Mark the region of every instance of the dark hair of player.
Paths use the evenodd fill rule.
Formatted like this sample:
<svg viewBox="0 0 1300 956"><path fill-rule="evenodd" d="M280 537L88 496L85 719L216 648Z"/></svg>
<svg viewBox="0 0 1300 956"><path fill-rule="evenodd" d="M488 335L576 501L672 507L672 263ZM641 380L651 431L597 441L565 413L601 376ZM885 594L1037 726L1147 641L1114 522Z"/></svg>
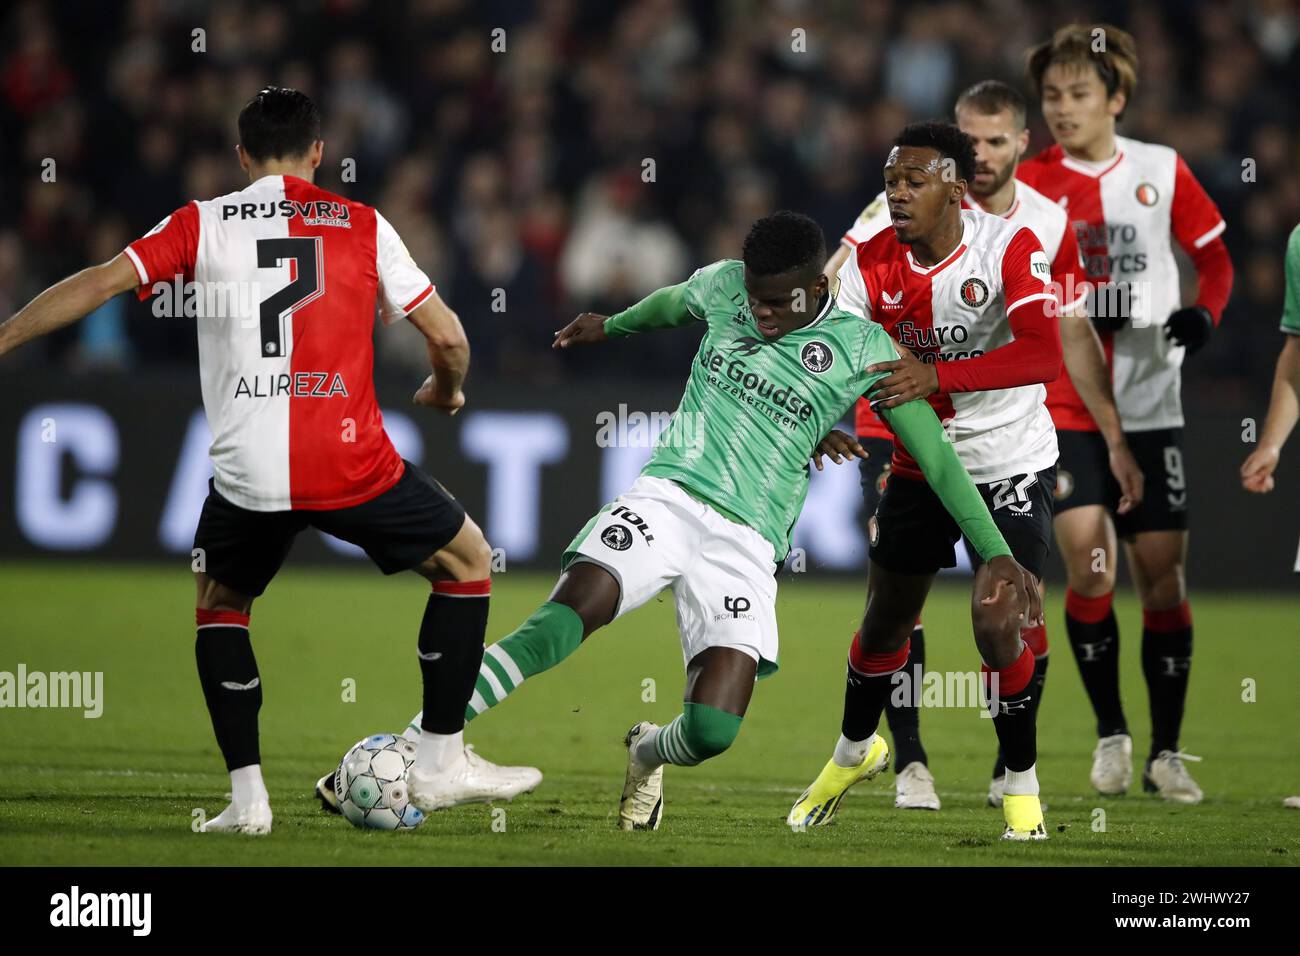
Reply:
<svg viewBox="0 0 1300 956"><path fill-rule="evenodd" d="M822 228L808 216L790 211L783 210L754 221L743 243L742 256L746 268L753 276L773 276L809 269L820 271L826 260L825 240Z"/></svg>
<svg viewBox="0 0 1300 956"><path fill-rule="evenodd" d="M258 160L303 156L320 137L321 123L319 112L310 98L297 90L275 87L266 87L244 106L238 117L238 128L240 143L249 156Z"/></svg>
<svg viewBox="0 0 1300 956"><path fill-rule="evenodd" d="M1031 48L1026 55L1027 75L1035 96L1041 99L1043 75L1052 64L1060 64L1094 68L1105 87L1108 98L1123 91L1127 105L1136 90L1138 60L1134 38L1124 30L1109 24L1070 24L1057 30L1051 39ZM1122 119L1122 112L1116 119Z"/></svg>
<svg viewBox="0 0 1300 956"><path fill-rule="evenodd" d="M972 109L982 115L991 116L1006 110L1011 113L1017 130L1024 129L1026 122L1026 104L1024 98L1015 88L1001 81L990 79L978 82L961 93L956 102L954 112L966 108Z"/></svg>
<svg viewBox="0 0 1300 956"><path fill-rule="evenodd" d="M943 158L952 160L956 166L957 177L970 183L974 178L977 162L973 141L954 124L942 121L931 120L906 125L893 141L893 145L899 147L919 147L935 149Z"/></svg>

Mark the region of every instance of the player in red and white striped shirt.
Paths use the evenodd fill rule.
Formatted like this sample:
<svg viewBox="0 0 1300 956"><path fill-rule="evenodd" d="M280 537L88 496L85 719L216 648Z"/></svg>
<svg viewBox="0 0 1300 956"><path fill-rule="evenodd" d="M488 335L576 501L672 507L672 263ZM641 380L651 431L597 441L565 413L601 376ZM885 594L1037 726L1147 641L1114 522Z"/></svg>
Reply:
<svg viewBox="0 0 1300 956"><path fill-rule="evenodd" d="M977 164L971 140L952 124L933 122L909 125L900 133L883 169L891 227L862 242L838 273L838 306L881 324L900 345L901 360L868 368L892 372L869 393L872 403L888 408L916 398L927 398L944 424L956 452L979 489L1016 562L1027 570L1034 601L1048 552L1057 447L1042 384L1060 374L1061 348L1049 260L1030 228L961 205ZM791 813L791 819L828 823L848 787L872 774L889 752L875 731L898 672L906 665L913 628L938 569L953 566L960 533L945 516L904 445L894 443L892 475L872 520L867 610L850 647L842 731L833 756ZM1034 654L1024 632L1042 625L1037 609L1023 616L992 612L987 599L972 606L976 645L1000 703L992 719L1006 762L1005 839L1045 839L1036 768ZM867 457L852 439L835 449L850 456ZM977 592L989 574L986 566L976 572Z"/></svg>
<svg viewBox="0 0 1300 956"><path fill-rule="evenodd" d="M1125 495L1119 511L1126 511L1142 499L1142 477L1125 440L1111 389L1109 374L1098 337L1086 315L1085 301L1088 285L1073 232L1063 211L1040 193L1015 179L1016 168L1028 145L1024 98L1007 84L991 80L975 84L958 97L954 111L958 127L973 140L978 165L962 208L979 209L1032 229L1051 263L1052 287L1061 305L1060 328L1064 366L1075 378L1088 406L1101 423L1110 454L1111 470ZM919 708L893 696L885 709L895 747L896 807L904 809L938 809L940 805L919 731ZM890 474L893 436L864 398L856 407L856 434L871 456L860 463L864 501L863 515L872 516ZM839 253L828 262L827 271L838 270L852 250L891 225L884 193L880 194L844 235ZM1023 636L1035 654L1035 706L1040 705L1049 658L1046 627L1027 628ZM925 634L919 618L912 634L906 673L921 676L925 665ZM990 804L1000 806L1005 776L1000 754L994 767L989 793ZM1046 383L1049 411L1059 380Z"/></svg>
<svg viewBox="0 0 1300 956"><path fill-rule="evenodd" d="M422 810L514 795L532 789L541 778L533 768L495 767L463 746L463 717L482 659L490 586L490 549L479 528L442 486L398 455L384 429L373 386L373 331L377 304L385 324L406 318L426 336L433 372L415 395L415 402L453 415L462 407L469 352L463 329L385 219L369 206L322 190L311 183L323 156L319 115L310 99L296 91L268 87L239 113L239 159L251 182L242 191L181 207L108 263L85 270L45 291L0 328L0 353L78 320L120 292L137 288L142 299L161 286L185 281L197 320L203 402L213 437L210 453L214 474L196 533L196 659L214 730L232 779L232 804L202 827L205 832L268 833L273 819L260 768L258 717L263 691L249 635L250 607L277 572L298 532L310 526L361 546L385 574L412 569L432 583L418 641L424 688L423 727L409 781L412 802Z"/></svg>
<svg viewBox="0 0 1300 956"><path fill-rule="evenodd" d="M1184 355L1200 349L1218 322L1231 290L1232 265L1221 237L1225 224L1217 208L1174 149L1116 136L1116 126L1135 91L1137 61L1133 37L1113 27L1073 24L1029 52L1028 72L1056 144L1021 165L1018 176L1065 209L1077 236L1089 276L1098 290L1091 308L1112 370L1114 393L1126 438L1147 479L1143 502L1126 512L1115 509L1119 494L1107 471L1107 451L1094 419L1064 377L1049 397L1062 442L1056 529L1069 577L1066 605L1067 632L1097 717L1099 740L1090 779L1100 793L1125 793L1132 780L1132 743L1119 697L1118 628L1111 606L1116 570L1116 533L1122 539L1143 610L1142 658L1153 728L1143 787L1175 802L1198 803L1202 793L1185 769L1179 739L1192 653L1192 623L1185 587L1188 493L1183 463L1180 369ZM1199 277L1195 304L1182 307L1174 241L1189 254Z"/></svg>

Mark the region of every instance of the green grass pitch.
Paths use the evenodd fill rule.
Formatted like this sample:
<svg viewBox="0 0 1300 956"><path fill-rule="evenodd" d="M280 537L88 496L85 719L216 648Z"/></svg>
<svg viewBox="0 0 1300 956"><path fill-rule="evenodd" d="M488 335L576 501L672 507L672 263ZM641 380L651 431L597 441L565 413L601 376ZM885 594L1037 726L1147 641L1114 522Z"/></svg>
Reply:
<svg viewBox="0 0 1300 956"><path fill-rule="evenodd" d="M678 711L684 672L668 594L596 636L561 667L534 680L469 728L468 737L490 760L535 763L547 776L537 792L502 807L472 806L442 812L411 833L364 833L318 810L311 786L362 735L400 729L420 702L414 644L426 590L414 575L385 579L373 571L286 569L254 609L253 632L266 694L262 715L263 762L275 814L275 831L266 839L197 834L190 829L196 807L212 815L224 806L228 784L204 709L193 662L193 590L186 568L0 564L5 596L0 671L103 671L105 711L95 720L70 710L0 710L0 864L83 865L489 865L493 864L844 865L859 864L1294 865L1300 861L1300 814L1281 803L1300 788L1297 736L1300 708L1294 653L1300 602L1291 597L1195 594L1196 651L1183 746L1206 759L1191 768L1208 796L1199 807L1168 806L1140 792L1103 800L1088 788L1093 722L1063 633L1059 592L1048 603L1053 658L1040 723L1040 772L1051 840L1041 845L1000 843L1001 815L983 804L994 748L992 724L971 710L933 709L922 714L922 728L944 806L938 813L892 809L892 771L851 791L834 826L795 835L782 822L792 801L825 761L838 733L846 646L861 606L862 585L794 574L781 585L782 670L759 685L736 746L704 767L667 769L664 827L657 833L621 833L615 825L625 759L620 737L638 719L668 720ZM926 613L929 665L944 671L978 667L970 636L966 584L938 586ZM1132 595L1121 595L1123 688L1137 752L1146 753L1148 722L1139 662L1140 620ZM496 577L488 639L497 640L546 598L552 578L515 572ZM1255 681L1255 702L1243 702L1243 680Z"/></svg>

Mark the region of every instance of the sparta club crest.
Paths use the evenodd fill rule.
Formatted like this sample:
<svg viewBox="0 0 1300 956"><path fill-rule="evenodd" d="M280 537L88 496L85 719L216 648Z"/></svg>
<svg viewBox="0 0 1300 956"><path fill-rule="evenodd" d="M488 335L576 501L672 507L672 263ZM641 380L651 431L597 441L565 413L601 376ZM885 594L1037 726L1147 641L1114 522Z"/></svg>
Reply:
<svg viewBox="0 0 1300 956"><path fill-rule="evenodd" d="M631 546L633 539L632 535L628 528L621 524L612 524L605 529L601 536L601 541L608 547L616 551L625 551Z"/></svg>
<svg viewBox="0 0 1300 956"><path fill-rule="evenodd" d="M976 308L983 306L989 300L989 287L979 278L972 277L964 281L960 288L959 293L961 300L965 305Z"/></svg>
<svg viewBox="0 0 1300 956"><path fill-rule="evenodd" d="M834 359L833 353L825 343L815 340L804 345L800 354L802 364L808 371L818 374L825 372L833 365Z"/></svg>

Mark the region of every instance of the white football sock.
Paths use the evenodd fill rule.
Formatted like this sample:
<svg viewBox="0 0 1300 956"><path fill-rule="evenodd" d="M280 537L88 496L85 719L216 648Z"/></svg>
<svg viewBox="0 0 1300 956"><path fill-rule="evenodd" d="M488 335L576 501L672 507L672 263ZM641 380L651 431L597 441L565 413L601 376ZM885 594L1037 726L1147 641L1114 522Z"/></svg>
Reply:
<svg viewBox="0 0 1300 956"><path fill-rule="evenodd" d="M861 766L865 760L876 735L876 733L861 741L853 741L841 734L837 743L832 759L837 766L844 768L853 768Z"/></svg>
<svg viewBox="0 0 1300 956"><path fill-rule="evenodd" d="M1036 764L1024 771L1006 770L1006 781L1004 793L1008 795L1038 795L1040 791L1036 773Z"/></svg>
<svg viewBox="0 0 1300 956"><path fill-rule="evenodd" d="M269 797L261 773L260 764L254 764L238 768L230 772L232 788L232 804L237 807L247 807L256 803L269 802Z"/></svg>
<svg viewBox="0 0 1300 956"><path fill-rule="evenodd" d="M437 774L444 772L462 759L464 750L463 731L448 735L427 732L421 733L414 766L423 772Z"/></svg>
<svg viewBox="0 0 1300 956"><path fill-rule="evenodd" d="M423 712L419 711L411 720L406 728L402 731L401 736L404 738L418 743L421 738L421 723Z"/></svg>
<svg viewBox="0 0 1300 956"><path fill-rule="evenodd" d="M656 727L647 731L631 748L632 759L643 773L651 772L663 763L662 758L657 754L656 741L663 728Z"/></svg>

